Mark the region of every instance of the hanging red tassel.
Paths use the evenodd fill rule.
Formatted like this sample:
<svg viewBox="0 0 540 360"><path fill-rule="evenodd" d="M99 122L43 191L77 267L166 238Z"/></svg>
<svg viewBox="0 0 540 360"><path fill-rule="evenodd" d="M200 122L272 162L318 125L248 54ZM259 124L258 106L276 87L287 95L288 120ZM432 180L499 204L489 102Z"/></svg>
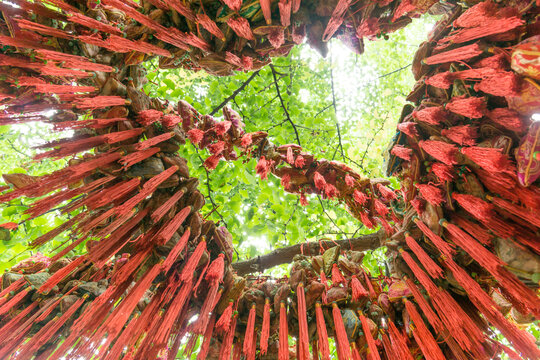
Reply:
<svg viewBox="0 0 540 360"><path fill-rule="evenodd" d="M160 149L156 147L157 148L151 148L140 151L134 152L125 156L121 158L118 162L123 165L123 169L126 169L160 152Z"/></svg>
<svg viewBox="0 0 540 360"><path fill-rule="evenodd" d="M494 19L479 26L458 30L451 35L447 36L440 41L442 43L463 43L492 35L501 34L506 33L523 25L525 21L517 17L513 16L500 19Z"/></svg>
<svg viewBox="0 0 540 360"><path fill-rule="evenodd" d="M235 310L228 332L225 335L221 346L219 359L230 359L231 350L232 350L237 320L238 314Z"/></svg>
<svg viewBox="0 0 540 360"><path fill-rule="evenodd" d="M355 186L355 180L351 175L347 174L345 176L345 182L347 186L351 187L351 188Z"/></svg>
<svg viewBox="0 0 540 360"><path fill-rule="evenodd" d="M334 263L332 267L332 282L334 286L336 286L340 284L346 285L347 283L347 281L343 276L337 265L337 264Z"/></svg>
<svg viewBox="0 0 540 360"><path fill-rule="evenodd" d="M278 6L280 14L281 26L286 27L290 26L291 22L292 1L280 0L278 4Z"/></svg>
<svg viewBox="0 0 540 360"><path fill-rule="evenodd" d="M230 326L232 320L233 310L233 302L234 301L230 300L228 305L218 320L215 325L215 329L216 333L226 333Z"/></svg>
<svg viewBox="0 0 540 360"><path fill-rule="evenodd" d="M332 303L332 311L335 329L336 337L336 341L338 344L339 359L351 359L352 357L350 352L350 348L347 335L340 310L336 302Z"/></svg>
<svg viewBox="0 0 540 360"><path fill-rule="evenodd" d="M209 322L204 334L204 339L198 354L197 356L197 360L206 360L210 347L215 324L216 322L216 317L214 314L211 318L210 322Z"/></svg>
<svg viewBox="0 0 540 360"><path fill-rule="evenodd" d="M330 360L330 356L328 338L327 330L325 322L323 313L320 302L316 302L315 306L316 314L316 319L318 339L318 344L320 351L322 355L322 360Z"/></svg>
<svg viewBox="0 0 540 360"><path fill-rule="evenodd" d="M413 151L412 149L405 147L401 145L396 145L391 149L391 154L392 154L404 160L409 161L411 160L411 158Z"/></svg>
<svg viewBox="0 0 540 360"><path fill-rule="evenodd" d="M19 290L25 282L25 280L22 276L21 278L13 282L8 286L0 292L0 304L1 304L7 299L3 298L10 293Z"/></svg>
<svg viewBox="0 0 540 360"><path fill-rule="evenodd" d="M268 178L268 173L270 172L271 168L273 165L273 161L271 160L266 160L264 156L262 156L259 160L256 166L256 172L263 180Z"/></svg>
<svg viewBox="0 0 540 360"><path fill-rule="evenodd" d="M168 213L171 209L180 199L184 194L186 189L182 189L178 191L152 213L151 218L155 223L159 222L163 217L164 215Z"/></svg>
<svg viewBox="0 0 540 360"><path fill-rule="evenodd" d="M206 298L201 308L198 321L192 332L201 334L205 330L209 320L209 314L212 312L216 305L216 300L218 296L219 284L223 281L224 271L225 271L224 254L220 253L218 257L211 263L206 272L205 279L209 284Z"/></svg>
<svg viewBox="0 0 540 360"><path fill-rule="evenodd" d="M309 338L307 318L307 313L304 286L302 282L300 282L297 287L296 291L297 297L297 307L299 326L299 336L297 346L298 344L298 360L310 360L309 349Z"/></svg>
<svg viewBox="0 0 540 360"><path fill-rule="evenodd" d="M51 50L41 49L37 51L38 57L44 60L48 60L55 61L63 63L64 67L90 71L112 72L116 69L108 65L105 65L92 62L82 56L74 55L58 52ZM125 102L123 102L119 105L124 105ZM119 101L117 97L113 97Z"/></svg>
<svg viewBox="0 0 540 360"><path fill-rule="evenodd" d="M165 244L169 241L191 212L191 206L187 206L178 212L170 221L166 223L166 225L162 227L156 237L158 244Z"/></svg>
<svg viewBox="0 0 540 360"><path fill-rule="evenodd" d="M420 262L432 278L442 278L444 274L443 270L434 262L424 250L416 241L415 239L410 236L410 234L406 233L405 238L407 245L413 252L416 256Z"/></svg>
<svg viewBox="0 0 540 360"><path fill-rule="evenodd" d="M511 360L520 360L523 358L519 355L514 351L501 343L494 340L493 342L506 353Z"/></svg>
<svg viewBox="0 0 540 360"><path fill-rule="evenodd" d="M352 359L353 360L362 360L362 359L358 350L356 346L356 343L354 341L349 345L351 345Z"/></svg>
<svg viewBox="0 0 540 360"><path fill-rule="evenodd" d="M446 201L443 190L435 186L427 184L422 184L418 183L414 185L420 192L423 198L428 201L431 205L439 206Z"/></svg>
<svg viewBox="0 0 540 360"><path fill-rule="evenodd" d="M373 285L370 278L367 273L363 271L364 279L367 285L369 294L372 300L377 298L378 296L373 287Z"/></svg>
<svg viewBox="0 0 540 360"><path fill-rule="evenodd" d="M540 227L540 219L537 213L534 213L526 208L517 205L498 197L494 197L487 195L485 198L498 207L511 213L525 220L536 227ZM531 227L533 230L535 229Z"/></svg>
<svg viewBox="0 0 540 360"><path fill-rule="evenodd" d="M272 1L270 0L261 0L259 1L260 3L261 9L267 25L273 24L272 23L271 5Z"/></svg>
<svg viewBox="0 0 540 360"><path fill-rule="evenodd" d="M416 302L420 307L423 313L426 317L431 325L439 334L445 331L445 328L440 319L437 315L414 283L412 279L406 278L405 280L408 288L409 288Z"/></svg>
<svg viewBox="0 0 540 360"><path fill-rule="evenodd" d="M442 64L443 63L461 61L467 60L475 57L480 55L484 52L478 44L472 44L437 54L424 59L423 62L428 65Z"/></svg>
<svg viewBox="0 0 540 360"><path fill-rule="evenodd" d="M190 358L193 353L194 349L197 344L197 342L199 335L191 333L189 338L184 348L182 355L186 357L186 358ZM174 353L177 355L178 351Z"/></svg>
<svg viewBox="0 0 540 360"><path fill-rule="evenodd" d="M219 28L215 22L207 15L205 14L200 13L196 15L197 17L197 22L203 26L206 30L215 36L219 39L223 41L225 41L225 37L223 33Z"/></svg>
<svg viewBox="0 0 540 360"><path fill-rule="evenodd" d="M368 199L367 195L360 191L355 189L353 193L353 197L356 202L360 205L365 205L368 200Z"/></svg>
<svg viewBox="0 0 540 360"><path fill-rule="evenodd" d="M179 116L172 114L166 114L161 120L162 125L167 128L170 129L174 127L176 125L182 122L182 118Z"/></svg>
<svg viewBox="0 0 540 360"><path fill-rule="evenodd" d="M368 357L367 355L368 360L380 360L380 358L376 343L371 333L371 330L368 322L362 312L357 313L362 324L362 327L366 341L368 345Z"/></svg>
<svg viewBox="0 0 540 360"><path fill-rule="evenodd" d="M122 35L122 31L116 27L102 22L89 17L79 13L74 12L70 13L68 18L70 22L72 22L93 29L107 33L118 35Z"/></svg>
<svg viewBox="0 0 540 360"><path fill-rule="evenodd" d="M455 254L455 250L454 250L452 245L443 240L441 237L436 234L425 224L418 218L415 218L414 221L417 226L433 243L439 250L443 254L449 257L451 257Z"/></svg>
<svg viewBox="0 0 540 360"><path fill-rule="evenodd" d="M446 143L446 142L435 140L426 140L424 141L420 141L419 144L421 148L434 158L443 163L447 165L453 165L457 164L457 157L458 149L455 145Z"/></svg>
<svg viewBox="0 0 540 360"><path fill-rule="evenodd" d="M353 302L359 302L360 299L364 298L369 296L367 290L363 287L361 283L358 279L356 275L353 275L351 279L352 298Z"/></svg>
<svg viewBox="0 0 540 360"><path fill-rule="evenodd" d="M454 113L470 118L481 118L487 114L487 107L486 100L482 97L468 97L464 96L457 96L452 98L446 105L446 109Z"/></svg>
<svg viewBox="0 0 540 360"><path fill-rule="evenodd" d="M180 275L180 280L184 282L189 281L187 280L192 280L194 272L202 256L206 250L206 242L204 236L187 261Z"/></svg>
<svg viewBox="0 0 540 360"><path fill-rule="evenodd" d="M281 301L280 306L279 334L279 338L278 359L281 360L288 360L289 358L288 330L287 313L284 301Z"/></svg>
<svg viewBox="0 0 540 360"><path fill-rule="evenodd" d="M412 115L416 120L424 122L433 125L438 125L445 122L448 118L447 112L441 107L436 106L434 107L427 107L418 111L413 111Z"/></svg>
<svg viewBox="0 0 540 360"><path fill-rule="evenodd" d="M83 265L86 260L86 256L84 255L72 261L69 264L57 271L44 283L41 286L38 290L41 293L48 293L55 286L73 271L79 267L79 266Z"/></svg>
<svg viewBox="0 0 540 360"><path fill-rule="evenodd" d="M135 147L138 150L143 150L155 145L156 145L171 138L175 135L174 132L168 132L163 134L162 134L148 139L142 142L137 143Z"/></svg>
<svg viewBox="0 0 540 360"><path fill-rule="evenodd" d="M192 129L187 132L187 135L189 139L193 144L198 145L200 144L203 138L205 133L201 130L196 128L194 129Z"/></svg>
<svg viewBox="0 0 540 360"><path fill-rule="evenodd" d="M419 197L416 197L410 201L410 205L413 207L416 212L416 213L420 215L424 213L425 209L425 204L426 204L425 200L424 200Z"/></svg>
<svg viewBox="0 0 540 360"><path fill-rule="evenodd" d="M386 333L383 330L382 334L381 339L385 353L387 359L394 359L403 360L395 353L394 349L394 345L391 342ZM354 353L353 355L353 360L354 358Z"/></svg>
<svg viewBox="0 0 540 360"><path fill-rule="evenodd" d="M393 200L397 200L397 194L392 190L386 186L380 183L377 184L377 189L378 189L380 193L383 197L384 198L389 201Z"/></svg>
<svg viewBox="0 0 540 360"><path fill-rule="evenodd" d="M508 156L502 153L502 149L496 148L486 148L480 147L473 146L461 148L461 152L467 157L487 171L496 172L512 171L512 166L508 157Z"/></svg>
<svg viewBox="0 0 540 360"><path fill-rule="evenodd" d="M133 191L139 186L140 182L140 178L135 178L130 180L118 183L111 186L100 190L87 197L83 202L88 208L93 210L104 206L113 202L118 199L121 199L129 194Z"/></svg>
<svg viewBox="0 0 540 360"><path fill-rule="evenodd" d="M419 136L419 134L416 128L416 124L413 122L402 122L397 125L398 130L404 133L410 137L415 138Z"/></svg>
<svg viewBox="0 0 540 360"><path fill-rule="evenodd" d="M466 194L453 193L452 198L463 208L477 219L482 222L489 220L494 214L494 208L492 204L486 202L480 198L472 195Z"/></svg>
<svg viewBox="0 0 540 360"><path fill-rule="evenodd" d="M438 177L440 181L451 181L455 178L454 177L453 167L439 162L435 162L431 164L431 169L436 176Z"/></svg>
<svg viewBox="0 0 540 360"><path fill-rule="evenodd" d="M498 8L495 3L491 1L484 1L486 2L481 2L471 7L465 11L455 20L453 25L457 27L463 27L467 28L476 27L482 25L487 21L493 20L491 18L496 17Z"/></svg>
<svg viewBox="0 0 540 360"><path fill-rule="evenodd" d="M362 225L363 224L369 229L375 229L375 224L373 224L373 222L366 213L362 211L361 213L360 211L360 221L362 221Z"/></svg>
<svg viewBox="0 0 540 360"><path fill-rule="evenodd" d="M137 118L137 122L139 122L142 126L146 127L160 120L163 116L164 115L162 111L151 109L147 109L149 110L144 110L140 111Z"/></svg>
<svg viewBox="0 0 540 360"><path fill-rule="evenodd" d="M321 191L325 189L326 185L326 182L324 178L320 173L316 171L313 178L314 179L314 183L317 189L321 190Z"/></svg>
<svg viewBox="0 0 540 360"><path fill-rule="evenodd" d="M327 304L327 301L326 294L328 290L328 281L325 274L324 269L321 269L320 274L321 282L324 286L325 288L321 296L321 298L324 304Z"/></svg>
<svg viewBox="0 0 540 360"><path fill-rule="evenodd" d="M452 239L457 245L463 249L485 269L492 273L496 273L498 267L504 265L504 262L495 255L458 227L442 219L441 223L444 228L452 235Z"/></svg>
<svg viewBox="0 0 540 360"><path fill-rule="evenodd" d="M266 298L264 307L263 312L263 320L260 339L260 351L261 355L266 355L268 348L268 341L270 333L270 302L269 298Z"/></svg>
<svg viewBox="0 0 540 360"><path fill-rule="evenodd" d="M12 310L16 309L20 302L24 300L25 297L29 294L32 289L31 287L28 287L24 289L15 294L11 299L0 306L0 316L1 316Z"/></svg>
<svg viewBox="0 0 540 360"><path fill-rule="evenodd" d="M508 108L497 108L487 112L487 116L490 120L499 125L509 130L520 133L524 131L524 124L519 115L516 111Z"/></svg>
<svg viewBox="0 0 540 360"><path fill-rule="evenodd" d="M425 80L425 84L442 89L449 89L453 84L456 78L456 74L448 71L444 71L446 72L441 72L436 74L429 77Z"/></svg>
<svg viewBox="0 0 540 360"><path fill-rule="evenodd" d="M520 96L521 84L521 80L518 75L511 71L503 71L496 73L498 74L483 79L478 83L474 85L474 90L478 92L480 91L489 94L496 96L507 97L515 97Z"/></svg>
<svg viewBox="0 0 540 360"><path fill-rule="evenodd" d="M253 349L252 348L254 343L255 329L256 307L255 302L251 307L249 313L244 339L243 346L243 353L247 356L252 353Z"/></svg>
<svg viewBox="0 0 540 360"><path fill-rule="evenodd" d="M399 331L393 322L390 319L388 322L388 327L390 339L395 351L399 354L399 359L406 360L414 360L407 345L407 342L403 335Z"/></svg>
<svg viewBox="0 0 540 360"><path fill-rule="evenodd" d="M227 20L227 24L239 37L244 38L248 40L255 40L255 38L252 31L248 20L240 16L235 17L231 17Z"/></svg>
<svg viewBox="0 0 540 360"><path fill-rule="evenodd" d="M122 106L126 104L126 100L122 97L118 96L97 96L95 97L83 98L75 100L74 104L78 109L87 110L91 110L108 107L117 106Z"/></svg>
<svg viewBox="0 0 540 360"><path fill-rule="evenodd" d="M478 136L477 129L469 125L461 125L459 126L455 126L448 129L444 129L441 131L441 135L461 145L467 145L471 146L476 144L476 140L475 140Z"/></svg>
<svg viewBox="0 0 540 360"><path fill-rule="evenodd" d="M444 360L446 359L432 335L425 325L420 315L417 311L416 308L412 302L405 300L405 304L407 312L413 321L414 327L413 331L413 335L422 352L427 360Z"/></svg>
<svg viewBox="0 0 540 360"><path fill-rule="evenodd" d="M459 215L454 215L452 218L452 222L466 231L477 240L483 244L483 245L490 246L492 237L482 225L474 223Z"/></svg>
<svg viewBox="0 0 540 360"><path fill-rule="evenodd" d="M295 160L295 162L294 166L297 168L303 168L305 165L305 160L303 156L302 155L298 155Z"/></svg>

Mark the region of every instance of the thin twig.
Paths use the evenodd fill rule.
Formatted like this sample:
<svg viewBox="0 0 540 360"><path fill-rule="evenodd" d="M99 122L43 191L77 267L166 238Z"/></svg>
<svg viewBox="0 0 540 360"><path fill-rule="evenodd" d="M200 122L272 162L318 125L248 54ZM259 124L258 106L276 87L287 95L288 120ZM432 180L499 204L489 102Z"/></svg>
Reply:
<svg viewBox="0 0 540 360"><path fill-rule="evenodd" d="M220 104L214 109L210 113L209 115L212 116L218 111L222 108L230 101L236 97L255 77L259 74L260 70L257 70L237 89L228 97Z"/></svg>
<svg viewBox="0 0 540 360"><path fill-rule="evenodd" d="M291 221L298 207L299 201L299 199L296 200L295 206L289 218L285 223L284 225L284 229L283 234L285 238L286 241L287 239L287 227L288 225Z"/></svg>
<svg viewBox="0 0 540 360"><path fill-rule="evenodd" d="M335 222L326 211L322 200L319 194L317 197L320 203L322 209L324 213L329 219L339 232L345 237L346 237L345 233L342 230Z"/></svg>
<svg viewBox="0 0 540 360"><path fill-rule="evenodd" d="M366 149L364 152L361 160L360 163L363 169L363 163L371 145L374 141L379 132L384 128L385 123L388 118L388 114L387 114L382 123L381 126L373 135L366 147Z"/></svg>
<svg viewBox="0 0 540 360"><path fill-rule="evenodd" d="M401 71L408 68L408 67L412 66L412 62L411 64L406 65L400 68L394 70L388 73L382 75L376 78L379 79L389 76L393 74Z"/></svg>
<svg viewBox="0 0 540 360"><path fill-rule="evenodd" d="M313 119L317 118L317 117L328 109L333 106L333 103L330 104L326 106L322 109L316 114L314 115Z"/></svg>
<svg viewBox="0 0 540 360"><path fill-rule="evenodd" d="M7 138L4 139L9 143L9 144L12 149L18 153L28 158L32 158L31 156L27 154L16 148L11 140Z"/></svg>
<svg viewBox="0 0 540 360"><path fill-rule="evenodd" d="M270 64L270 68L271 68L275 86L277 94L280 100L281 104L282 107L284 111L288 121L291 125L293 128L297 140L297 144L301 146L301 144L299 134L297 129L296 126L292 120L282 97L281 94L278 83L277 79L276 74L277 73L272 64Z"/></svg>
<svg viewBox="0 0 540 360"><path fill-rule="evenodd" d="M330 58L330 75L331 81L332 101L332 105L334 109L335 119L338 137L339 142L339 146L343 161L344 159L345 161L345 156L342 144L342 141L340 127L339 123L338 116L336 101L334 83L333 73L332 62L332 58ZM334 152L334 156L335 158L335 154Z"/></svg>

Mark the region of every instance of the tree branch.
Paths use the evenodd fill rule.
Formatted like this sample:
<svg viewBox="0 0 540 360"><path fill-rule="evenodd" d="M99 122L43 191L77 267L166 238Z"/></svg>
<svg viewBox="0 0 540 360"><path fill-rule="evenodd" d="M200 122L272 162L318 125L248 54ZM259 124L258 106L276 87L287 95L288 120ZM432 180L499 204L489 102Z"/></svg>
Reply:
<svg viewBox="0 0 540 360"><path fill-rule="evenodd" d="M376 249L381 246L380 234L377 232L354 238L334 241L324 240L317 242L313 242L298 244L291 246L277 249L265 255L256 257L245 261L237 262L232 264L233 269L241 276L256 272L261 272L267 269L286 263L291 263L295 255L301 254L303 248L303 253L314 255L319 254L321 246L326 249L338 245L344 250L348 250L363 251Z"/></svg>
<svg viewBox="0 0 540 360"><path fill-rule="evenodd" d="M298 131L295 124L293 122L288 111L286 106L285 105L279 88L278 81L276 75L276 71L272 64L269 64L270 68L271 68L275 86L277 93L281 103L281 105L284 111L288 121L291 125L293 128L297 140L297 144L301 146L301 144Z"/></svg>
<svg viewBox="0 0 540 360"><path fill-rule="evenodd" d="M212 116L218 111L222 108L230 101L236 97L254 78L259 74L260 70L257 70L237 89L211 112L210 113L209 115Z"/></svg>

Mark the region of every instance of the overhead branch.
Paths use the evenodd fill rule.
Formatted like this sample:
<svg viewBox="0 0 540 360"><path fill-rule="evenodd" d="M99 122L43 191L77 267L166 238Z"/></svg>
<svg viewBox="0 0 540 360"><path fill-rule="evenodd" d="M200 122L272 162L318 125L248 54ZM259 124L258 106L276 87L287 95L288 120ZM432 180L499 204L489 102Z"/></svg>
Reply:
<svg viewBox="0 0 540 360"><path fill-rule="evenodd" d="M277 73L275 69L272 64L269 65L271 69L277 94L280 100L281 104L282 107L285 113L287 120L291 125L292 126L296 136L297 144L301 146L301 144L299 134L296 126L292 120L282 97L277 78L276 73Z"/></svg>
<svg viewBox="0 0 540 360"><path fill-rule="evenodd" d="M282 264L291 263L295 255L302 254L301 253L315 255L320 253L321 246L325 249L338 245L344 250L366 251L375 249L381 246L381 235L379 231L375 233L369 234L354 238L334 241L324 240L317 242L313 242L298 244L291 246L277 249L265 255L255 257L245 261L237 262L232 264L233 269L241 276L256 272L260 272Z"/></svg>
<svg viewBox="0 0 540 360"><path fill-rule="evenodd" d="M214 109L208 114L212 116L216 113L222 108L229 102L237 96L240 92L244 90L247 85L259 74L260 70L257 70L238 88L228 97Z"/></svg>

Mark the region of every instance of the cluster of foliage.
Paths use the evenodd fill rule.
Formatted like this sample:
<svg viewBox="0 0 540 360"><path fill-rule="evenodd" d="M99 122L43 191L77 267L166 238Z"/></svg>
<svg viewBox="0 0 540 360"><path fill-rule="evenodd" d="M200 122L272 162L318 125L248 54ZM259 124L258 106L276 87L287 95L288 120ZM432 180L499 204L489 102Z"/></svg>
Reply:
<svg viewBox="0 0 540 360"><path fill-rule="evenodd" d="M414 21L409 27L392 35L391 40L369 42L363 55L354 55L339 42L331 42L329 55L325 59L306 45L294 48L288 57L274 59L273 64L256 72L240 73L230 77L213 77L202 72L194 73L179 69L164 70L157 68L157 64L149 64L145 91L151 96L169 100L175 104L180 98L188 101L202 113L220 117L223 104L242 114L248 132L261 130L269 132L269 140L276 144L298 143L307 151L318 157L339 161L370 177L384 177L382 159L408 92L414 83L409 67L415 51L435 21L428 16ZM330 201L315 197L309 198L309 206L301 206L296 196L285 193L275 177L263 182L254 173L256 158L249 161L221 162L214 171L208 172L202 165L202 159L208 157L189 144L180 150L191 165L191 175L200 178L201 188L207 199L203 212L211 219L226 225L231 233L239 260L263 254L274 248L325 238L337 239L354 237L371 231L365 228L341 207ZM34 162L30 159L36 150L31 147L51 139L48 129L42 126L17 125L1 127L0 141L3 151L0 168L3 174L13 170L13 164L19 164L15 171L37 176L61 167L62 163L50 161ZM24 257L27 241L48 231L63 221L60 212L54 211L27 222L16 231L0 233L0 262L2 268L8 268ZM0 208L1 222L21 222L20 213L26 209L25 204L18 200ZM366 255L366 264L376 272L384 250ZM67 239L60 236L40 251L47 252Z"/></svg>

